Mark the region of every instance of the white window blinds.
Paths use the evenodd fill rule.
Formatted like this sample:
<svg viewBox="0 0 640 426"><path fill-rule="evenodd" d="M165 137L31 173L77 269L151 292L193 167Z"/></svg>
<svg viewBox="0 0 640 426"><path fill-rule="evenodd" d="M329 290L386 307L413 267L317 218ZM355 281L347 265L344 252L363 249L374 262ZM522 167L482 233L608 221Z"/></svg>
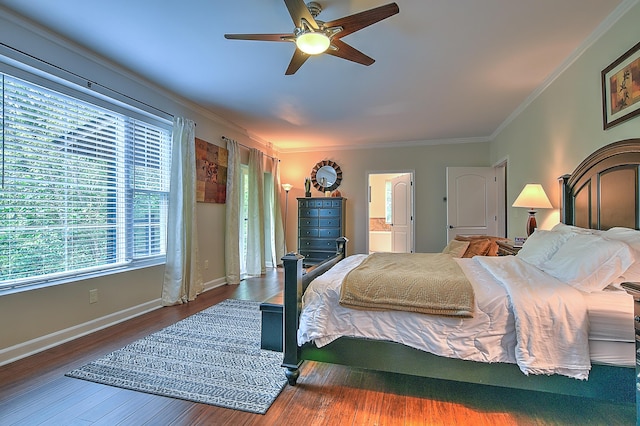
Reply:
<svg viewBox="0 0 640 426"><path fill-rule="evenodd" d="M0 289L51 280L104 269L129 265L134 261L165 255L166 212L169 187L170 149L171 134L168 130L48 89L5 74L1 74L2 80L0 110L2 121L0 164Z"/></svg>

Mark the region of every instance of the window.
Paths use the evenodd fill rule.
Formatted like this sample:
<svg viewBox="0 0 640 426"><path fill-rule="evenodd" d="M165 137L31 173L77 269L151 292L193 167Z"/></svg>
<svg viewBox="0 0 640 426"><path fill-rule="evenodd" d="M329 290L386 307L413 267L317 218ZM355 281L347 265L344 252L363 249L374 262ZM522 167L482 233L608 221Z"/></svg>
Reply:
<svg viewBox="0 0 640 426"><path fill-rule="evenodd" d="M2 123L0 140L0 289L4 289L70 278L82 274L132 266L155 259L164 261L166 236L167 205L169 186L171 132L170 128L128 116L6 74L0 74L0 116Z"/></svg>

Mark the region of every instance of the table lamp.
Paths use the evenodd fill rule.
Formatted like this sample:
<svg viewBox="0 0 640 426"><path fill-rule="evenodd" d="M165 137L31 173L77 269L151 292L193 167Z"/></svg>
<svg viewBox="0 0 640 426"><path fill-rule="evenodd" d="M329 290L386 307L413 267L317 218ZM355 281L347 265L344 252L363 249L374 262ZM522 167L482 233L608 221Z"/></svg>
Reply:
<svg viewBox="0 0 640 426"><path fill-rule="evenodd" d="M514 207L523 207L529 209L529 215L527 223L527 237L533 233L537 226L535 215L536 211L535 209L542 208L553 208L541 184L526 184L521 192L512 205Z"/></svg>

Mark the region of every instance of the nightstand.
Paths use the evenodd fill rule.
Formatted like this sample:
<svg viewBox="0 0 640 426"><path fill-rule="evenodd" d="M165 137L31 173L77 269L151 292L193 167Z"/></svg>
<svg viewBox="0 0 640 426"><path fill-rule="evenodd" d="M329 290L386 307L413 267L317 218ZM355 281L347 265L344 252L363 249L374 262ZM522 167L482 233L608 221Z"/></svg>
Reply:
<svg viewBox="0 0 640 426"><path fill-rule="evenodd" d="M514 246L514 242L511 240L497 240L496 242L498 246L498 256L516 255L521 248L521 246L517 247Z"/></svg>

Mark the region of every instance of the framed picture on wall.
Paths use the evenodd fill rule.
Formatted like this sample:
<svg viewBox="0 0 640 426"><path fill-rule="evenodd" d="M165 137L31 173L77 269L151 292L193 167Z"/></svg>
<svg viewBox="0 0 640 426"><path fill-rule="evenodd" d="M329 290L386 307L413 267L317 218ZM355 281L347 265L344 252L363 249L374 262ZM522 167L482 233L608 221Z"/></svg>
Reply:
<svg viewBox="0 0 640 426"><path fill-rule="evenodd" d="M207 142L195 137L196 173L196 201L207 203L226 203L226 188L228 164L228 151L224 148Z"/></svg>
<svg viewBox="0 0 640 426"><path fill-rule="evenodd" d="M602 71L603 122L605 130L620 123L640 114L640 43L638 43L610 65Z"/></svg>

